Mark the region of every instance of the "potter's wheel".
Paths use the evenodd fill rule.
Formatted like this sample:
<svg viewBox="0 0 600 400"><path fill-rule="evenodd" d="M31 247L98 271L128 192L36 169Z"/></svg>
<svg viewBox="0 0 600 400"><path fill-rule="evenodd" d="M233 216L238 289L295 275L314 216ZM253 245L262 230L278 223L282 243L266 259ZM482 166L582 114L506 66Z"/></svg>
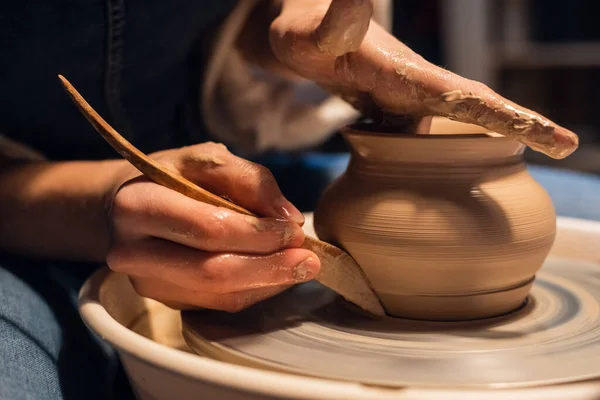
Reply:
<svg viewBox="0 0 600 400"><path fill-rule="evenodd" d="M576 381L600 376L600 297L600 265L589 261L552 257L546 261L535 282L528 302L511 314L491 319L468 322L427 322L392 318L372 319L342 300L334 293L316 283L300 285L274 298L236 315L211 311L191 312L183 314L184 334L189 345L196 351L224 361L266 369L281 370L298 374L361 382L366 384L390 386L522 387Z"/></svg>

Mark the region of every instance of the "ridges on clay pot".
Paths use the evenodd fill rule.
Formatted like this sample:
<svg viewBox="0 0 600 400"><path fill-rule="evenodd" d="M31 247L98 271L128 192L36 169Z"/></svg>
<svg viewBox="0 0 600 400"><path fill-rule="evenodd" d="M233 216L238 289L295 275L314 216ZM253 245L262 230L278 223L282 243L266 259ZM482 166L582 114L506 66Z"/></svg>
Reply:
<svg viewBox="0 0 600 400"><path fill-rule="evenodd" d="M524 145L470 125L435 118L430 135L414 135L398 133L381 133L360 125L344 128L343 135L353 149L348 169L323 194L315 212L315 231L321 239L341 246L352 255L364 271L389 315L401 317L435 320L464 320L490 317L510 312L524 303L537 271L542 265L554 241L556 217L553 205L545 190L529 175L523 157Z"/></svg>

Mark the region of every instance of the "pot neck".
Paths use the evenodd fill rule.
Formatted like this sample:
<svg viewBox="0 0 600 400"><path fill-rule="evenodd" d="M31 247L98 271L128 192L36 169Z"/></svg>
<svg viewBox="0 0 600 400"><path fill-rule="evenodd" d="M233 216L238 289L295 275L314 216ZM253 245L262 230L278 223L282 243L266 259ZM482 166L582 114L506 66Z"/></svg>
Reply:
<svg viewBox="0 0 600 400"><path fill-rule="evenodd" d="M470 167L490 167L496 165L505 165L523 162L523 155L525 146L511 139L483 134L424 134L420 135L402 134L375 134L346 128L343 133L344 137L352 148L354 161L359 163L397 165L413 164L421 167L442 168L446 169Z"/></svg>

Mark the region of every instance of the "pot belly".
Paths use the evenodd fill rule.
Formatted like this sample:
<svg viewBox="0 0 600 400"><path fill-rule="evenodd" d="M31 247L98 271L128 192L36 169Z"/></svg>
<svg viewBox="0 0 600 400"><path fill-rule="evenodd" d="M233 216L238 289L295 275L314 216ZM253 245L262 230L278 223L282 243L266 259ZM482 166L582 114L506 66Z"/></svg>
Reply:
<svg viewBox="0 0 600 400"><path fill-rule="evenodd" d="M324 240L338 244L351 254L363 269L389 314L401 317L429 319L468 319L488 317L508 312L518 307L525 299L532 281L545 259L553 243L555 231L555 214L550 200L542 188L524 172L480 185L476 188L458 185L451 188L427 187L406 183L400 187L385 183L359 181L343 177L326 192L315 213L315 228L318 235Z"/></svg>
<svg viewBox="0 0 600 400"><path fill-rule="evenodd" d="M552 242L550 237L538 241L537 247L524 246L509 252L501 250L464 247L460 248L443 248L432 246L418 248L404 245L351 244L342 240L342 246L348 246L351 254L364 270L372 284L380 294L412 294L425 296L438 295L468 295L499 290L521 284L533 278L545 259Z"/></svg>

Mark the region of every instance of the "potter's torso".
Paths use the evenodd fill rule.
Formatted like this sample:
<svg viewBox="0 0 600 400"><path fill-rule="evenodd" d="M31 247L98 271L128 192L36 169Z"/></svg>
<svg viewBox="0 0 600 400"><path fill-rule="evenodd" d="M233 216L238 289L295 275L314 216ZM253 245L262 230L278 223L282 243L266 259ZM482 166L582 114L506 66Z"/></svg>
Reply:
<svg viewBox="0 0 600 400"><path fill-rule="evenodd" d="M3 53L0 68L0 133L31 146L53 159L78 159L113 157L114 153L93 130L73 106L60 85L56 74L62 73L74 84L98 112L138 146L146 152L205 140L204 128L200 120L197 95L201 83L202 53L216 26L233 7L235 1L205 2L187 0L167 1L111 0L57 1L27 0L14 2L3 2L0 6L0 47Z"/></svg>

